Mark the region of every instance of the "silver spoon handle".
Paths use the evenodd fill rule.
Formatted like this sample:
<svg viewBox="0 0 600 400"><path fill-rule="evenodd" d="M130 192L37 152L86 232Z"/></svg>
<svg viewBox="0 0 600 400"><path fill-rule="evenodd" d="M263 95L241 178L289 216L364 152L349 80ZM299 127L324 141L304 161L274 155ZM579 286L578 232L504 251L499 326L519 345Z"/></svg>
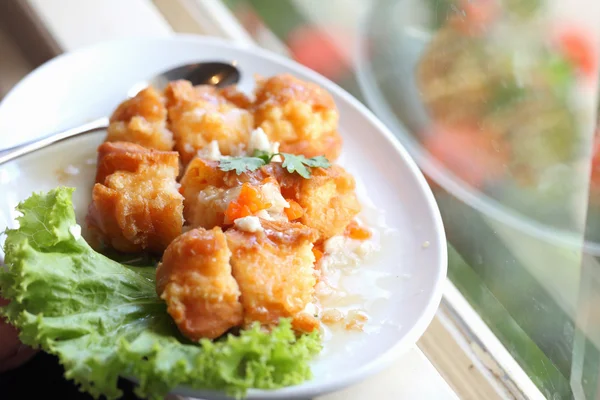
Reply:
<svg viewBox="0 0 600 400"><path fill-rule="evenodd" d="M66 139L74 137L94 131L107 128L109 124L109 119L106 117L102 117L74 128L68 129L54 134L45 138L0 152L0 165L17 158Z"/></svg>

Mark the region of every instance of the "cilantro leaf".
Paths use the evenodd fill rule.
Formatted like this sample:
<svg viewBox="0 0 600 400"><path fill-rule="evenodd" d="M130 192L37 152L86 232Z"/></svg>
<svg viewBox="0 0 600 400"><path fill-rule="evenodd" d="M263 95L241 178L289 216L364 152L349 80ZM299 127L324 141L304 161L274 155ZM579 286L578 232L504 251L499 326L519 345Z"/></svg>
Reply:
<svg viewBox="0 0 600 400"><path fill-rule="evenodd" d="M276 154L269 153L268 151L261 150L255 149L252 156L255 157L262 159L265 163L265 164L269 164L270 163L272 159Z"/></svg>
<svg viewBox="0 0 600 400"><path fill-rule="evenodd" d="M228 157L220 160L219 164L219 168L223 171L230 171L235 170L236 174L239 175L245 172L250 171L254 171L267 164L263 157Z"/></svg>
<svg viewBox="0 0 600 400"><path fill-rule="evenodd" d="M238 175L250 171L254 171L265 165L269 164L275 156L280 155L284 158L282 165L288 172L292 173L296 172L305 179L309 179L311 175L310 168L316 167L329 168L331 165L327 158L323 156L319 156L308 158L302 155L296 155L288 153L271 153L260 150L255 150L251 157L229 157L221 159L219 163L219 168L223 171L230 171L235 170Z"/></svg>
<svg viewBox="0 0 600 400"><path fill-rule="evenodd" d="M303 157L304 158L303 163L308 166L311 167L316 167L327 168L331 167L331 165L329 161L326 157L321 155L321 156L312 157L307 159Z"/></svg>
<svg viewBox="0 0 600 400"><path fill-rule="evenodd" d="M299 156L288 154L282 154L284 158L282 165L282 167L287 168L288 172L292 173L296 172L304 178L306 179L310 178L311 174L310 170L307 168L303 162L304 156Z"/></svg>
<svg viewBox="0 0 600 400"><path fill-rule="evenodd" d="M330 162L324 156L320 156L309 158L308 159L302 155L297 155L286 153L279 153L285 158L281 166L285 168L291 173L296 172L304 178L309 179L311 175L311 171L308 167L318 167L327 168L331 166Z"/></svg>

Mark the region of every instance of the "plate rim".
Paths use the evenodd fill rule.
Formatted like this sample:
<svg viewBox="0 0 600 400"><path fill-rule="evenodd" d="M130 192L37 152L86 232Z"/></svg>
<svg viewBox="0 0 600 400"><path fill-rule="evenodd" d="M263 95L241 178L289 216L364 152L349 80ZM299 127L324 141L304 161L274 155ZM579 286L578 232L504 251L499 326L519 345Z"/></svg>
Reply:
<svg viewBox="0 0 600 400"><path fill-rule="evenodd" d="M448 255L444 228L439 208L430 187L416 163L401 143L374 113L339 85L316 72L288 58L254 45L233 42L222 38L208 37L191 34L176 34L168 36L149 36L101 41L89 46L85 46L62 54L37 67L12 88L0 104L0 110L8 97L19 90L32 77L43 73L54 64L85 53L101 51L106 47L133 46L137 43L147 43L152 41L175 42L187 42L226 49L247 54L273 64L278 64L289 70L298 72L321 86L328 91L335 94L374 126L403 161L419 187L426 203L426 208L431 218L435 237L430 240L437 242L437 262L436 274L433 278L432 294L413 326L381 356L377 357L351 372L338 378L332 377L325 382L317 384L307 381L299 385L272 390L249 389L246 398L253 399L308 398L333 392L358 383L387 367L402 354L411 348L423 334L433 319L441 301L443 289L447 274ZM191 388L186 386L178 386L171 392L191 396L209 396L225 398L223 392Z"/></svg>

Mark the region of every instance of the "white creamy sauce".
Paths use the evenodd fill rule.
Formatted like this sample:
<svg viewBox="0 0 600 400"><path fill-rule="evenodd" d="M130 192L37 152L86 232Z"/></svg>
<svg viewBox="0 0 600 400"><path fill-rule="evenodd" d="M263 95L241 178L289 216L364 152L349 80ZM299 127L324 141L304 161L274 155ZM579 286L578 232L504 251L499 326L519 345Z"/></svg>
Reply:
<svg viewBox="0 0 600 400"><path fill-rule="evenodd" d="M212 161L218 161L222 159L222 155L220 151L218 141L214 140L207 145L198 151L197 154L200 158Z"/></svg>
<svg viewBox="0 0 600 400"><path fill-rule="evenodd" d="M326 270L332 267L355 266L360 265L372 253L380 250L380 244L373 240L365 240L363 241L351 239L344 236L335 236L325 242L325 255L321 262L321 268Z"/></svg>
<svg viewBox="0 0 600 400"><path fill-rule="evenodd" d="M267 210L261 210L256 213L256 217L257 217L261 219L269 221L272 221L273 219L269 213L268 214Z"/></svg>
<svg viewBox="0 0 600 400"><path fill-rule="evenodd" d="M377 269L377 264L382 252L382 248L393 248L398 231L387 226L385 219L385 212L375 207L363 186L355 175L357 182L357 194L363 208L357 219L360 225L368 228L372 234L371 238L363 241L355 240L342 236L338 236L328 239L324 246L324 255L320 262L321 272L319 282L315 288L318 305L318 314L322 317L340 321L321 325L323 340L327 344L319 357L327 357L327 353L341 353L358 350L353 346L349 347L354 341L357 334L377 333L384 326L392 325L396 329L401 329L394 322L372 318L373 314L387 307L387 300L396 289L395 275ZM354 329L358 323L358 329Z"/></svg>
<svg viewBox="0 0 600 400"><path fill-rule="evenodd" d="M289 203L287 202L281 194L278 185L268 182L260 187L260 189L265 201L271 204L271 207L265 210L261 210L259 217L268 220L286 220L287 218L284 214L284 209L290 207Z"/></svg>
<svg viewBox="0 0 600 400"><path fill-rule="evenodd" d="M264 151L273 154L279 152L280 142L275 142L271 143L262 128L257 128L252 131L247 144L240 144L238 149L236 149L232 152L232 156L251 156L255 150ZM221 161L219 160L229 157L222 155L220 151L218 141L214 140L197 151L197 156L203 159L214 161ZM193 152L194 148L191 144L187 143L183 146L186 152ZM282 162L282 157L278 155L272 158L272 162ZM236 110L231 110L232 112Z"/></svg>
<svg viewBox="0 0 600 400"><path fill-rule="evenodd" d="M188 153L193 153L195 149L194 148L190 143L185 143L183 147L184 147L184 151Z"/></svg>
<svg viewBox="0 0 600 400"><path fill-rule="evenodd" d="M234 226L240 230L253 233L256 232L263 231L263 228L258 217L254 216L247 216L239 218L234 221Z"/></svg>
<svg viewBox="0 0 600 400"><path fill-rule="evenodd" d="M248 155L252 155L255 150L264 151L273 154L278 153L280 145L279 142L275 142L271 143L263 129L259 127L259 128L254 129L251 133L247 148ZM281 156L277 155L271 160L277 162L282 162Z"/></svg>
<svg viewBox="0 0 600 400"><path fill-rule="evenodd" d="M210 186L199 192L198 197L198 201L205 206L210 207L215 206L224 212L232 201L238 198L241 191L241 187L237 186L229 189L224 189Z"/></svg>
<svg viewBox="0 0 600 400"><path fill-rule="evenodd" d="M269 141L267 136L262 128L255 128L251 133L250 138L248 144L248 152L251 153L255 151L255 150L266 151L268 152L271 151L271 145Z"/></svg>
<svg viewBox="0 0 600 400"><path fill-rule="evenodd" d="M256 150L274 153L278 151L279 143L272 144L269 140L266 134L263 129L259 127L255 129L251 132L250 137L247 148L248 148L248 153L251 154Z"/></svg>

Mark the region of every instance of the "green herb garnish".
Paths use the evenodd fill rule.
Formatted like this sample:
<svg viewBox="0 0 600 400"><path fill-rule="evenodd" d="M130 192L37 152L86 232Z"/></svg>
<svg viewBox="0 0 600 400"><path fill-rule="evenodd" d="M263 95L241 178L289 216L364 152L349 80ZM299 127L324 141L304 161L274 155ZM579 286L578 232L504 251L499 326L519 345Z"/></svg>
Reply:
<svg viewBox="0 0 600 400"><path fill-rule="evenodd" d="M305 179L311 178L311 172L310 168L319 167L328 169L331 165L327 158L323 156L319 156L307 158L302 155L296 155L288 153L270 153L256 149L251 157L228 157L220 160L219 167L222 171L235 171L237 175L246 172L251 172L256 170L265 165L269 164L275 156L279 155L283 157L282 167L287 169L288 172L292 173L296 172Z"/></svg>
<svg viewBox="0 0 600 400"><path fill-rule="evenodd" d="M295 155L284 153L282 153L284 160L282 164L282 167L286 168L288 172L292 173L296 172L304 178L308 179L311 175L311 172L309 168L316 167L327 168L331 166L328 160L323 156L312 157L307 159L307 158L301 155Z"/></svg>

